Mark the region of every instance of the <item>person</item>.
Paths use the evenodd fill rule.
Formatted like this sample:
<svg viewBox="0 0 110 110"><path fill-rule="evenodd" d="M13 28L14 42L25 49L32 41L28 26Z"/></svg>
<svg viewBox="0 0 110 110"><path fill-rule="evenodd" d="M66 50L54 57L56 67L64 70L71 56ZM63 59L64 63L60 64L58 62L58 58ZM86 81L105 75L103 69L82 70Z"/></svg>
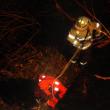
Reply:
<svg viewBox="0 0 110 110"><path fill-rule="evenodd" d="M82 16L77 19L75 24L73 25L68 34L67 39L73 46L74 47L77 49L78 49L82 50L80 52L80 57L77 57L76 59L72 60L72 63L76 63L79 59L80 58L80 61L79 61L81 65L85 65L87 64L88 56L87 54L91 53L88 51L92 45L93 41L98 37L100 36L101 32L101 26L98 22L92 21L87 17L86 16Z"/></svg>
<svg viewBox="0 0 110 110"><path fill-rule="evenodd" d="M101 27L100 23L90 20L91 19L85 16L82 16L78 18L75 23L69 31L67 36L67 40L71 43L76 50L73 54L73 55L70 60L72 64L77 65L78 65L77 67L79 70L79 72L76 79L78 79L79 84L83 95L87 95L88 81L88 80L91 76L89 68L90 67L91 59L90 61L91 57L91 48L94 40L98 38L99 36L100 38L101 32Z"/></svg>

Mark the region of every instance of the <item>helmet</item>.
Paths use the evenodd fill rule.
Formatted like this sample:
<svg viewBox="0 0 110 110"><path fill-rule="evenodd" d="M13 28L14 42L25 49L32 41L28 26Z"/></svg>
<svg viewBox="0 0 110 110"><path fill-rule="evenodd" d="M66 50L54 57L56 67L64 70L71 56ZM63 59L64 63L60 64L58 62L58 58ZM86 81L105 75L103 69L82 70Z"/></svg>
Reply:
<svg viewBox="0 0 110 110"><path fill-rule="evenodd" d="M83 16L79 18L78 19L76 22L75 27L81 30L87 29L89 22L90 24L90 19L84 16Z"/></svg>

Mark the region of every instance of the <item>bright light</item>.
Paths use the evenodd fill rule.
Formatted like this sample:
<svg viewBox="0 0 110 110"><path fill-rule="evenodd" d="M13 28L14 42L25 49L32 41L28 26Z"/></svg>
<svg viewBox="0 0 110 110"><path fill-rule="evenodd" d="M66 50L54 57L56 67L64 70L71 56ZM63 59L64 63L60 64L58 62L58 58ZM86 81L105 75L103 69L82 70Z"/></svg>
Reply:
<svg viewBox="0 0 110 110"><path fill-rule="evenodd" d="M80 24L81 20L80 18L78 22L79 22Z"/></svg>
<svg viewBox="0 0 110 110"><path fill-rule="evenodd" d="M71 60L71 63L75 64L77 61L75 60Z"/></svg>
<svg viewBox="0 0 110 110"><path fill-rule="evenodd" d="M92 36L89 36L85 39L88 40L92 38Z"/></svg>
<svg viewBox="0 0 110 110"><path fill-rule="evenodd" d="M43 75L42 74L42 78L45 78L47 76Z"/></svg>
<svg viewBox="0 0 110 110"><path fill-rule="evenodd" d="M88 63L86 62L80 62L81 65L86 65Z"/></svg>
<svg viewBox="0 0 110 110"><path fill-rule="evenodd" d="M67 35L70 37L68 38L75 39L75 36L71 34Z"/></svg>
<svg viewBox="0 0 110 110"><path fill-rule="evenodd" d="M85 40L85 37L80 38L78 37L76 38L80 41Z"/></svg>
<svg viewBox="0 0 110 110"><path fill-rule="evenodd" d="M82 24L86 23L82 20L81 23Z"/></svg>
<svg viewBox="0 0 110 110"><path fill-rule="evenodd" d="M79 34L79 31L76 31L77 34Z"/></svg>
<svg viewBox="0 0 110 110"><path fill-rule="evenodd" d="M40 82L43 80L39 79L39 83Z"/></svg>
<svg viewBox="0 0 110 110"><path fill-rule="evenodd" d="M54 89L57 93L59 90L59 88L55 87Z"/></svg>
<svg viewBox="0 0 110 110"><path fill-rule="evenodd" d="M100 25L99 23L96 23L96 24L97 29Z"/></svg>
<svg viewBox="0 0 110 110"><path fill-rule="evenodd" d="M75 44L73 45L77 45L78 43L78 41L76 39L73 43Z"/></svg>
<svg viewBox="0 0 110 110"><path fill-rule="evenodd" d="M61 84L57 81L54 82L56 86L57 85Z"/></svg>

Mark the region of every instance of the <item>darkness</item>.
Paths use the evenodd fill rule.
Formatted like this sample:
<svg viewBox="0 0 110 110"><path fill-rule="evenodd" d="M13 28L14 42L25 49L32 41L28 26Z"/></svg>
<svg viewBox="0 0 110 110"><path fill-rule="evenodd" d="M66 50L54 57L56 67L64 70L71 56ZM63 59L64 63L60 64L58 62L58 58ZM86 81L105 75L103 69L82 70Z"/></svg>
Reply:
<svg viewBox="0 0 110 110"><path fill-rule="evenodd" d="M66 38L67 34L73 23L65 14L61 12L56 8L54 0L0 0L0 11L4 11L8 13L12 12L13 13L19 14L19 15L28 17L35 20L35 22L39 22L40 26L40 30L38 35L32 39L33 46L34 45L40 45L52 47L57 48L60 53L64 55L66 59L68 59L72 56L73 52L73 48L66 40ZM89 70L91 73L89 81L89 86L90 84L88 91L89 92L88 96L82 96L82 95L78 89L79 84L77 84L78 80L82 80L82 77L79 77L74 84L71 84L70 88L69 88L67 93L57 106L61 110L74 110L72 109L79 110L83 109L88 110L103 110L103 109L107 110L108 106L110 110L110 108L109 103L110 105L110 86L109 88L110 81L103 81L95 78L93 75L97 73L104 76L110 76L110 45L108 45L101 48L98 48L94 46L92 49L91 56L91 62L92 62L89 67ZM22 101L28 105L28 101L32 100L34 96L33 95L33 90L35 82L34 81L20 80L10 79L10 82L8 79L6 80L3 79L3 81L0 81L0 90L5 90L0 94L3 98L6 95L4 91L8 91L9 93L9 99L11 98L13 102L14 101L18 100ZM96 0L79 0L84 6L85 8L90 10L90 12L94 14L95 12L95 16L108 28L106 29L110 29L109 25L110 21L110 1L108 0L100 0L102 1ZM85 15L93 19L86 11L76 4L74 0L57 0L59 4L66 13L70 16L74 18L76 18L80 16ZM5 54L8 47L5 42L1 42L1 48L0 55ZM18 42L24 43L27 39L30 34L31 30L29 30L27 38L22 35L21 38L18 38L17 41ZM14 96L18 96L17 100L10 97L13 97ZM7 103L13 103L8 100ZM31 97L27 97L28 99L27 98L26 100L26 95ZM15 91L19 91L19 93L17 92ZM17 95L20 94L21 96Z"/></svg>
<svg viewBox="0 0 110 110"><path fill-rule="evenodd" d="M17 103L21 106L23 106L23 103L28 109L28 107L32 107L35 103L35 99L33 91L36 91L34 90L35 86L36 86L34 81L30 80L21 79L21 78L16 79L10 78L12 79L5 77L3 80L3 76L1 81L0 79L0 89L1 89L0 93L0 97L7 103L11 105L15 104L13 103Z"/></svg>

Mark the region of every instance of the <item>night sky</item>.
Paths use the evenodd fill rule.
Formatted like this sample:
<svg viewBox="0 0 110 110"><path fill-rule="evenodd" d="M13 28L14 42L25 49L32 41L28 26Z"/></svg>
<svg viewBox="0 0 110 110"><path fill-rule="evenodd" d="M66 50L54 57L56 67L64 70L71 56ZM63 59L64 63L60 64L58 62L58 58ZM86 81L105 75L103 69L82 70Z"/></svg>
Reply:
<svg viewBox="0 0 110 110"><path fill-rule="evenodd" d="M66 37L68 33L69 30L73 24L73 22L63 13L59 11L56 7L54 0L0 0L0 12L3 11L10 13L10 12L24 16L35 20L35 22L39 22L40 26L39 34L35 37L32 40L33 45L40 45L52 47L57 48L60 53L64 55L66 59L68 59L72 56L73 52L73 47L67 42ZM83 96L78 92L81 90L78 90L77 86L80 86L76 83L71 85L71 86L65 97L61 100L58 106L61 110L79 110L83 109L88 110L109 110L110 108L109 103L110 105L110 89L109 84L110 86L110 81L105 81L97 80L93 77L92 77L89 82L90 86L89 89L89 93L90 93L87 97ZM92 63L89 68L93 76L96 73L106 76L110 76L110 43L109 45L99 48L93 47L91 50L91 61ZM110 24L110 0L79 0L84 6L85 8L90 10L90 12L94 14L95 12L95 16L108 28L106 29L110 29L109 22ZM93 19L89 14L75 3L74 0L57 0L59 4L66 13L70 16L76 19L78 17L84 15L89 17ZM15 81L17 85L22 85L22 87L18 88L19 89L26 90L22 89L25 84L30 85L26 89L31 89L29 93L29 94L33 95L32 91L33 91L34 84L35 82L28 81L22 84L22 80L19 84ZM2 46L1 47L0 55L5 54L8 47L7 41L2 41L4 42L0 42ZM22 34L23 35L16 40L19 42L24 43L29 37L31 31L30 29L28 33L27 31L27 37ZM2 80L1 85L1 87L6 86L7 88L7 83L6 85ZM32 97L29 97L27 100L25 95L24 101L31 99L32 101ZM7 97L11 97L13 95L14 91L13 92L8 91L12 94L11 95ZM76 80L79 80L83 77L80 77ZM11 87L8 88L10 89L14 88L14 86ZM12 84L14 80L12 80L10 84ZM17 98L23 101L22 98ZM15 90L15 92L17 91L19 90ZM106 108L109 107L109 109ZM32 88L31 86L32 83ZM23 95L25 94L24 92Z"/></svg>

